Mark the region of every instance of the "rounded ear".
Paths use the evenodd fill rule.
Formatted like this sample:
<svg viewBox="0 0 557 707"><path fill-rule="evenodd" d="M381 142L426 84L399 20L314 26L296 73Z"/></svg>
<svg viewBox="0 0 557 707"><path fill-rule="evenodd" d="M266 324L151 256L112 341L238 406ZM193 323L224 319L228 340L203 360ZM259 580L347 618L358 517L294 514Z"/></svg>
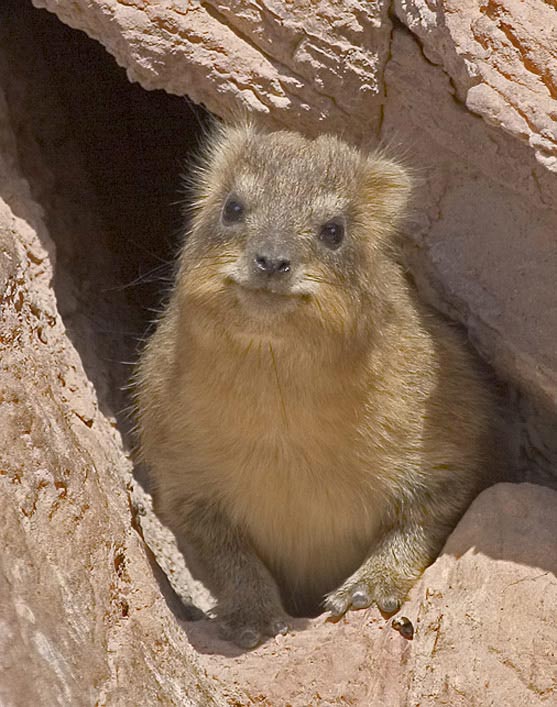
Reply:
<svg viewBox="0 0 557 707"><path fill-rule="evenodd" d="M226 124L215 118L206 133L204 141L190 167L189 174L183 181L193 198L193 207L201 205L208 198L216 192L221 181L226 181L226 176L234 172L236 168L238 157L244 150L246 145L260 133L253 122L247 119L235 124Z"/></svg>
<svg viewBox="0 0 557 707"><path fill-rule="evenodd" d="M413 180L411 174L402 164L377 154L373 154L366 158L364 184L364 200L368 215L376 222L378 229L387 235L395 230L399 222L405 215L413 184Z"/></svg>

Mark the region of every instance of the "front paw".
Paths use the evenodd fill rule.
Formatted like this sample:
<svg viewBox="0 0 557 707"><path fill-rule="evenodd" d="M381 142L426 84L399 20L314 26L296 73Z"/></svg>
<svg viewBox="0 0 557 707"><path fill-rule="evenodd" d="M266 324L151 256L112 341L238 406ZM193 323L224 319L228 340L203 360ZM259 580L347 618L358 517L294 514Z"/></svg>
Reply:
<svg viewBox="0 0 557 707"><path fill-rule="evenodd" d="M256 648L265 638L287 633L290 628L289 618L282 610L275 607L271 608L255 605L246 600L245 606L232 608L219 607L216 611L216 617L220 637L235 644L241 648L248 649Z"/></svg>
<svg viewBox="0 0 557 707"><path fill-rule="evenodd" d="M347 611L367 608L375 603L384 614L393 614L398 610L405 599L413 581L404 578L395 572L379 571L372 566L364 565L339 588L327 595L324 604L325 610L330 612L332 618L339 618Z"/></svg>

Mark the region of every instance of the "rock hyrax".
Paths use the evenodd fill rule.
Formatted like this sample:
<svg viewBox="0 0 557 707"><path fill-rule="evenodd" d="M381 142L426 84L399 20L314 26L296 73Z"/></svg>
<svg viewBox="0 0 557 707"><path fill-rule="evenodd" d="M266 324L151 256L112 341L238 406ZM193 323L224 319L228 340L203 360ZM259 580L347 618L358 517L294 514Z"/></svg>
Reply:
<svg viewBox="0 0 557 707"><path fill-rule="evenodd" d="M376 603L385 613L396 611L413 583L436 555L469 502L487 482L486 470L496 462L496 403L479 365L457 329L419 301L392 248L396 225L404 212L412 180L401 166L376 154L365 154L329 134L310 140L290 131L263 133L249 125L216 129L196 174L191 227L185 240L170 300L142 354L135 379L142 453L151 470L157 510L218 600L216 615L223 635L246 648L288 628L289 615L303 615L323 607L335 616Z"/></svg>

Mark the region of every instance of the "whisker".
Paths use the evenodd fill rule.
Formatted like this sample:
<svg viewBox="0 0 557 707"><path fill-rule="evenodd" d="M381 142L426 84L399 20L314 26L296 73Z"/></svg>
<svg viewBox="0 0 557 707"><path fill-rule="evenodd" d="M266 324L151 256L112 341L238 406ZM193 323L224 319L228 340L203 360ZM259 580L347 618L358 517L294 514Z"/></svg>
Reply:
<svg viewBox="0 0 557 707"><path fill-rule="evenodd" d="M339 288L340 289L347 289L346 286L341 283L328 280L319 276L305 274L304 278L307 280L318 283L322 284L326 284L330 286Z"/></svg>
<svg viewBox="0 0 557 707"><path fill-rule="evenodd" d="M144 284L155 282L171 282L173 278L169 275L165 275L164 272L171 269L172 265L171 263L163 263L150 270L145 273L138 276L129 282L102 289L103 293L123 291L129 288ZM163 273L157 276L156 273Z"/></svg>

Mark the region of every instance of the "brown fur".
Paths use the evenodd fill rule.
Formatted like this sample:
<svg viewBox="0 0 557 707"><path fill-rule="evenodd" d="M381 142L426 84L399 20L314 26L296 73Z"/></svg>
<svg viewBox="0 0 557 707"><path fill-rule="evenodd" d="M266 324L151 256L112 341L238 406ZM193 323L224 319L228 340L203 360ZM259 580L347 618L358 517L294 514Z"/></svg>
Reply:
<svg viewBox="0 0 557 707"><path fill-rule="evenodd" d="M136 378L142 452L152 471L158 512L177 535L219 600L217 611L224 635L247 647L256 644L263 635L286 630L287 614L313 611L322 603L335 615L376 602L387 612L396 609L417 577L439 552L444 540L473 497L488 482L486 472L496 452L495 402L478 364L458 330L420 303L392 252L394 226L404 212L411 181L402 167L377 155L367 156L328 135L311 141L291 132L262 134L247 125L217 131L197 176L192 228L186 240L171 300L142 356ZM292 255L294 266L286 285L255 287L249 264L253 248L272 241ZM321 223L342 212L347 236L339 249L331 252L316 238ZM249 208L244 223L223 227L222 206L230 192L239 195Z"/></svg>

